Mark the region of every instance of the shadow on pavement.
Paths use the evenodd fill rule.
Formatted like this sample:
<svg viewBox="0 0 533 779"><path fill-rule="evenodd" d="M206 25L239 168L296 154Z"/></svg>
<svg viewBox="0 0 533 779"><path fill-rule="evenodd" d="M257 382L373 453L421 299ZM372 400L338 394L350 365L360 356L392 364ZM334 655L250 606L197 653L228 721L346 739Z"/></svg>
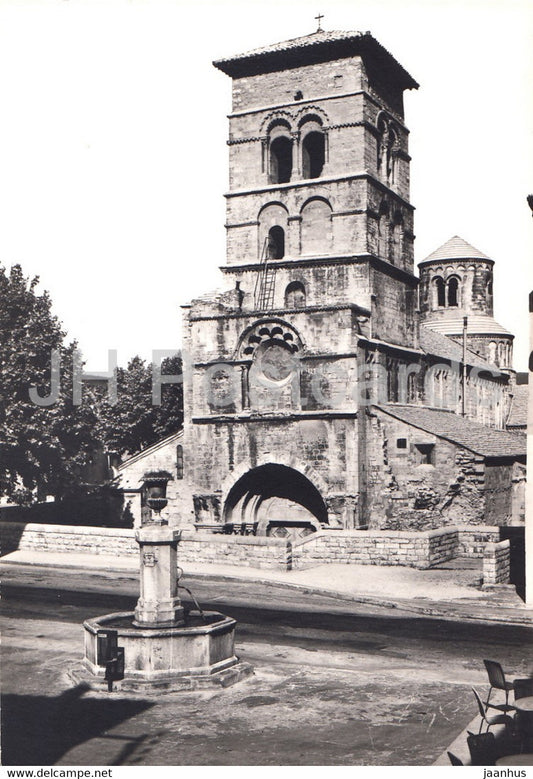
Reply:
<svg viewBox="0 0 533 779"><path fill-rule="evenodd" d="M2 765L53 765L72 748L98 736L103 737L108 730L151 707L153 702L140 700L82 698L89 686L80 685L54 697L9 694L2 696ZM146 736L129 737L120 735L119 740L126 742L122 748L119 756L111 764L120 764Z"/></svg>

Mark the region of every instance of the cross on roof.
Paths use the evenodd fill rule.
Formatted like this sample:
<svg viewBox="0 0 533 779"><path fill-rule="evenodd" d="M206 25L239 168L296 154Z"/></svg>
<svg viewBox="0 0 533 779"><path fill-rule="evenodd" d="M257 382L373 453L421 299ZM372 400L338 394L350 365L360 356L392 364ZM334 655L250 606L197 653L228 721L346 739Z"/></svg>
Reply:
<svg viewBox="0 0 533 779"><path fill-rule="evenodd" d="M319 12L317 16L315 17L314 17L318 22L317 32L322 31L321 24L321 20L325 17Z"/></svg>

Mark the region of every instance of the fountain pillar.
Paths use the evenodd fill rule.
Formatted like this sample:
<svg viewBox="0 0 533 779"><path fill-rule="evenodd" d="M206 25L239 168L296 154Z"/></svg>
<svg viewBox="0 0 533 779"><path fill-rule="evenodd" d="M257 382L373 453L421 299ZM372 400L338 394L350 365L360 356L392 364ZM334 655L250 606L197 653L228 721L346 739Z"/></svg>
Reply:
<svg viewBox="0 0 533 779"><path fill-rule="evenodd" d="M186 614L178 596L177 567L177 550L182 532L170 527L159 513L166 505L166 485L171 476L167 471L145 473L146 504L158 515L148 519L136 533L135 537L140 549L140 595L134 612L120 612L103 615L84 621L85 651L81 665L77 663L67 672L74 683L86 682L95 689L112 689L108 686L111 678L117 689L136 691L177 690L212 686L227 687L253 673L252 666L239 660L234 651L235 620L216 611L191 611ZM122 669L112 678L108 673L109 663L120 664ZM113 646L117 657L109 657L102 647Z"/></svg>
<svg viewBox="0 0 533 779"><path fill-rule="evenodd" d="M136 534L135 538L140 548L140 596L137 603L133 625L143 628L158 628L184 625L184 610L178 595L177 580L177 548L182 532L171 528L159 521L143 526Z"/></svg>

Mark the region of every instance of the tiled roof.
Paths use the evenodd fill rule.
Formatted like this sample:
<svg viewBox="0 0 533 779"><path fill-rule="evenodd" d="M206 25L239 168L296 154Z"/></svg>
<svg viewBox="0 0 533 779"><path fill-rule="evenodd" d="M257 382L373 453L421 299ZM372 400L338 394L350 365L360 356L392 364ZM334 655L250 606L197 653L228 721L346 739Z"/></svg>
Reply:
<svg viewBox="0 0 533 779"><path fill-rule="evenodd" d="M491 317L487 315L477 314L468 314L467 331L469 335L499 335L503 334L508 335L513 335ZM456 312L448 310L443 316L433 319L427 319L424 324L433 330L446 335L461 335L463 330L463 315L456 315Z"/></svg>
<svg viewBox="0 0 533 779"><path fill-rule="evenodd" d="M514 458L526 455L526 443L525 438L514 433L492 429L472 420L457 415L449 411L423 407L392 404L394 405L378 406L380 410L408 424L432 434L450 441L477 454L490 458Z"/></svg>
<svg viewBox="0 0 533 779"><path fill-rule="evenodd" d="M465 260L476 259L491 260L488 256L478 250L459 236L454 236L444 244L429 255L422 261L422 263L448 260L465 259Z"/></svg>
<svg viewBox="0 0 533 779"><path fill-rule="evenodd" d="M358 31L332 31L320 30L306 35L262 47L224 59L219 60L215 63L217 67L222 64L260 56L276 52L285 52L294 49L300 49L316 45L322 43L329 43L336 42L340 40L353 40L361 38L365 33Z"/></svg>
<svg viewBox="0 0 533 779"><path fill-rule="evenodd" d="M368 32L350 31L329 31L321 30L304 36L284 41L227 58L216 60L213 65L234 78L261 72L268 72L312 63L344 58L359 54L363 56L368 55L379 60L381 65L396 77L403 88L418 88L418 84L384 47Z"/></svg>
<svg viewBox="0 0 533 779"><path fill-rule="evenodd" d="M459 363L462 363L462 345L443 334L434 331L424 324L420 328L420 347L428 354ZM468 364L474 367L483 369L500 374L500 370L495 366L486 361L482 357L467 349L467 358Z"/></svg>
<svg viewBox="0 0 533 779"><path fill-rule="evenodd" d="M514 387L513 394L512 403L507 423L508 428L518 428L527 429L528 410L528 392L529 388L527 384L523 385L517 385Z"/></svg>

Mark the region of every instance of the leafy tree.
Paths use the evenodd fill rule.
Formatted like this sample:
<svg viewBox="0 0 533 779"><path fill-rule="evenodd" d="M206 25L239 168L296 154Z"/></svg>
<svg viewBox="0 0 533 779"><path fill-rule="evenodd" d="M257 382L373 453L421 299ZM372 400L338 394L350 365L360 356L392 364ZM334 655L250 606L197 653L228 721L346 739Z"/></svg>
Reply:
<svg viewBox="0 0 533 779"><path fill-rule="evenodd" d="M74 360L76 344L64 345L65 334L58 319L52 314L49 294L37 292L38 278L26 279L20 265L14 265L9 272L0 267L0 494L27 504L37 493L40 497L50 493L59 499L84 491L83 469L91 460L99 445L96 435L96 418L92 404L75 405L73 400ZM58 354L60 371L57 398L47 406L37 397L46 399L52 389L51 356L54 351ZM30 387L35 387L32 401Z"/></svg>
<svg viewBox="0 0 533 779"><path fill-rule="evenodd" d="M153 404L152 393L155 367L136 356L130 360L127 368L117 368L117 403L111 404L106 393L101 394L97 407L99 419L99 435L108 451L115 451L121 455L134 453L179 430L183 422L183 387L182 382L163 384L161 394L161 405ZM180 355L162 360L161 371L163 375L181 376L182 362Z"/></svg>

